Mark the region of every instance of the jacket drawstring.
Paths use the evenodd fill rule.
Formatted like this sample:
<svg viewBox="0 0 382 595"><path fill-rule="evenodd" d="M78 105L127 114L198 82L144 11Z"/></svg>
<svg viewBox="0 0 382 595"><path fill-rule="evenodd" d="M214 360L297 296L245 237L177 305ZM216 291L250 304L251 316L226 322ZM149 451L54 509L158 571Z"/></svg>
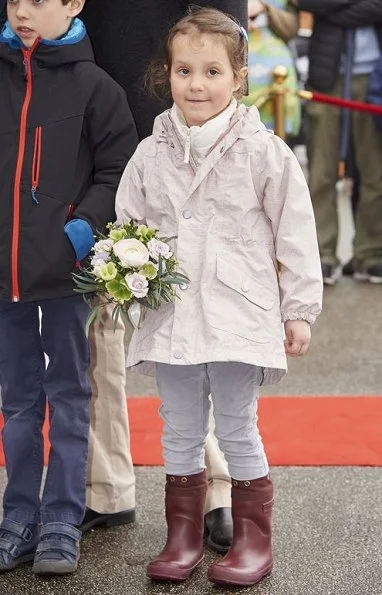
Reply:
<svg viewBox="0 0 382 595"><path fill-rule="evenodd" d="M190 159L190 152L191 142L190 135L190 131L188 128L187 135L185 141L185 151L183 163L189 163Z"/></svg>

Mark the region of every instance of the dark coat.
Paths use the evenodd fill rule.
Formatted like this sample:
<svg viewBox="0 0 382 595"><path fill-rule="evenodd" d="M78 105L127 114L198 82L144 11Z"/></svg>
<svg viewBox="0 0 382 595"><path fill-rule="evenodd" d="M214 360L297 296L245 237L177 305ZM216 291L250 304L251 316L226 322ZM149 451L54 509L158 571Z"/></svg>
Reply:
<svg viewBox="0 0 382 595"><path fill-rule="evenodd" d="M314 13L314 26L310 44L310 53L309 58L310 62L308 84L312 88L322 92L327 92L333 90L339 70L341 57L344 50L345 36L346 29L351 29L368 26L374 26L378 36L380 46L382 51L382 0L298 0L298 8Z"/></svg>
<svg viewBox="0 0 382 595"><path fill-rule="evenodd" d="M133 120L123 91L115 81L95 64L89 39L86 35L82 40L72 44L56 46L38 44L34 52L24 52L30 62L24 69L23 61L24 57L20 48L11 48L7 42L0 42L0 78L1 82L0 107L0 300L26 301L73 296L73 283L71 273L75 268L75 254L71 244L63 229L69 218L84 219L93 231L104 228L107 222L114 219L115 194L124 167L136 148L137 138Z"/></svg>
<svg viewBox="0 0 382 595"><path fill-rule="evenodd" d="M82 15L93 43L97 63L108 72L125 89L131 109L135 119L140 139L152 134L153 120L166 106L158 100L148 96L144 89L144 77L148 64L157 51L164 36L172 24L184 15L190 2L186 0L88 0ZM230 14L246 27L247 21L247 0L200 0L194 3L200 6L214 7Z"/></svg>
<svg viewBox="0 0 382 595"><path fill-rule="evenodd" d="M368 88L366 101L370 103L375 104L381 106L382 104L382 56L381 56L372 74L370 75L368 83ZM382 116L375 115L374 119L377 129L382 132Z"/></svg>
<svg viewBox="0 0 382 595"><path fill-rule="evenodd" d="M7 0L0 0L0 28L2 27L6 19L6 4Z"/></svg>

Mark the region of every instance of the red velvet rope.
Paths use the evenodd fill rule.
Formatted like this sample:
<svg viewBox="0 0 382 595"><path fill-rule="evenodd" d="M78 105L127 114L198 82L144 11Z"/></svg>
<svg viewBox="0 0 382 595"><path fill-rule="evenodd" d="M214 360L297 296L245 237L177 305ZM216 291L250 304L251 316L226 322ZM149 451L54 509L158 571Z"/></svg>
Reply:
<svg viewBox="0 0 382 595"><path fill-rule="evenodd" d="M336 105L340 107L382 115L382 105L370 104L358 101L348 100L323 94L322 93L312 92L311 95L311 100L332 105Z"/></svg>

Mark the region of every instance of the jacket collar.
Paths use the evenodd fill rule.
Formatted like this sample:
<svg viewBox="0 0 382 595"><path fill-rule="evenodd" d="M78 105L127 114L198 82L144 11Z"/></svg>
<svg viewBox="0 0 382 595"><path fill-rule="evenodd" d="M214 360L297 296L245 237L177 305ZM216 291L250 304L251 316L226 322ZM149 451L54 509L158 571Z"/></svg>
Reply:
<svg viewBox="0 0 382 595"><path fill-rule="evenodd" d="M194 161L190 160L190 164L193 169L195 174L187 196L185 200L185 203L207 176L217 163L238 139L245 139L251 137L259 131L266 129L262 123L257 108L253 106L249 108L240 104L237 108L230 121L230 125L226 133L222 135L211 149L207 156L202 162L199 168L196 168ZM171 117L171 110L168 110L157 117L154 124L153 137L156 143L166 143L174 150L173 158L177 167L180 168L184 165L184 145L180 136Z"/></svg>
<svg viewBox="0 0 382 595"><path fill-rule="evenodd" d="M198 166L201 163L215 143L223 136L230 126L230 121L237 107L236 99L233 99L227 108L221 113L201 126L188 126L180 109L174 104L170 112L171 118L185 145L184 162L188 164L191 152Z"/></svg>
<svg viewBox="0 0 382 595"><path fill-rule="evenodd" d="M84 23L79 18L75 18L66 34L59 39L55 40L40 39L40 43L49 46L60 46L74 44L82 40L86 34L86 29ZM12 29L8 21L7 20L0 34L0 41L7 44L14 49L20 49L25 47L21 40Z"/></svg>
<svg viewBox="0 0 382 595"><path fill-rule="evenodd" d="M49 40L41 39L38 44L36 49L34 55L43 67L54 67L63 64L81 61L94 61L94 56L84 23L79 18L74 19L68 32L61 38L57 40ZM25 46L9 25L9 22L6 22L0 34L0 58L17 64L22 66L20 59L21 52L26 50Z"/></svg>
<svg viewBox="0 0 382 595"><path fill-rule="evenodd" d="M265 126L261 121L257 108L253 106L248 108L242 104L239 105L231 118L229 127L226 134L230 133L236 135L236 139L241 138L245 139L251 136L260 130L264 130ZM176 135L176 127L171 114L171 108L158 116L155 120L153 130L153 137L156 142L166 142L169 144L179 139L179 135Z"/></svg>

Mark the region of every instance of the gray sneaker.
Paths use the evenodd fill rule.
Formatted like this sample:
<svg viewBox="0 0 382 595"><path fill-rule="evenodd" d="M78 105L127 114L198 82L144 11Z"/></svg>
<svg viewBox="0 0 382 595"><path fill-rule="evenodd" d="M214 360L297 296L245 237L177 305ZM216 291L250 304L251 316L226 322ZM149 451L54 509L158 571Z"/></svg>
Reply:
<svg viewBox="0 0 382 595"><path fill-rule="evenodd" d="M32 570L34 574L55 575L71 574L77 570L80 553L80 542L82 534L77 528L72 525L57 522L43 525L40 536L41 538L36 551Z"/></svg>
<svg viewBox="0 0 382 595"><path fill-rule="evenodd" d="M321 265L323 280L324 284L327 285L333 286L341 275L341 267L326 263L321 263Z"/></svg>
<svg viewBox="0 0 382 595"><path fill-rule="evenodd" d="M27 525L8 519L3 519L0 525L0 573L6 572L15 569L20 565L33 560L39 540L39 525Z"/></svg>
<svg viewBox="0 0 382 595"><path fill-rule="evenodd" d="M373 284L378 284L382 283L382 263L378 263L376 264L364 267L360 267L356 270L354 274L354 278L359 281L365 281L369 282Z"/></svg>

